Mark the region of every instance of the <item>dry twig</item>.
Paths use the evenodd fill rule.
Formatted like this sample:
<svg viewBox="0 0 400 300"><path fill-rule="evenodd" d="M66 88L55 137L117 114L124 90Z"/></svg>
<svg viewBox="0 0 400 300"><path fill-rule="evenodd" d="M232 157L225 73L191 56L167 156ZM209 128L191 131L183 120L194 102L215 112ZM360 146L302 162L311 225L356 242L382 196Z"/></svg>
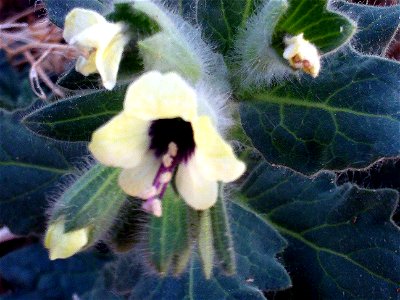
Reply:
<svg viewBox="0 0 400 300"><path fill-rule="evenodd" d="M47 96L41 85L42 83L48 87L54 94L62 97L64 94L60 87L53 83L48 74L60 74L65 71L65 67L68 61L76 58L79 53L77 49L68 45L63 42L62 31L48 20L48 18L35 18L35 12L39 9L43 9L43 5L39 5L29 8L11 17L0 23L0 48L5 51L9 60L14 67L19 67L26 64L30 64L30 72L29 77L32 88L36 95L42 99L46 100ZM21 22L22 18L27 18L28 22Z"/></svg>

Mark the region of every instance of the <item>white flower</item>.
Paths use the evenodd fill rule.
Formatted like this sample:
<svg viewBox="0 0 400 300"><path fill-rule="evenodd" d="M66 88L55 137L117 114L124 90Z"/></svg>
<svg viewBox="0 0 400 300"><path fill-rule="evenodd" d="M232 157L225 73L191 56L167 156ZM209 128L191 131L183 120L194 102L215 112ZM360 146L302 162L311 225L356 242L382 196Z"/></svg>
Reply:
<svg viewBox="0 0 400 300"><path fill-rule="evenodd" d="M65 232L65 221L62 219L52 224L50 224L46 232L45 239L45 247L49 249L50 255L51 260L68 258L78 252L88 243L89 231L87 227L69 232Z"/></svg>
<svg viewBox="0 0 400 300"><path fill-rule="evenodd" d="M295 69L300 69L314 77L314 78L318 76L321 67L320 62L320 57L317 48L313 44L303 38L303 33L298 35L290 38L285 38L284 43L285 41L286 47L284 51L283 57L288 60L291 66Z"/></svg>
<svg viewBox="0 0 400 300"><path fill-rule="evenodd" d="M225 182L232 182L241 176L245 170L245 164L236 158L230 145L224 141L217 131L209 116L198 114L198 101L196 93L180 76L174 73L168 73L163 75L158 72L148 72L130 85L126 94L123 111L93 133L89 149L102 164L124 168L119 178L119 184L126 193L146 200L144 208L156 215L161 216L161 199L169 182L176 172L175 179L177 190L188 205L197 210L204 210L210 207L216 202L218 194L218 181Z"/></svg>
<svg viewBox="0 0 400 300"><path fill-rule="evenodd" d="M76 70L86 76L92 73L98 72L101 77L105 88L110 90L115 86L119 66L124 48L128 41L128 37L124 34L125 26L121 23L110 23L102 16L94 11L79 8L75 8L66 16L63 36L67 43L75 46L87 55L78 57L76 64Z"/></svg>

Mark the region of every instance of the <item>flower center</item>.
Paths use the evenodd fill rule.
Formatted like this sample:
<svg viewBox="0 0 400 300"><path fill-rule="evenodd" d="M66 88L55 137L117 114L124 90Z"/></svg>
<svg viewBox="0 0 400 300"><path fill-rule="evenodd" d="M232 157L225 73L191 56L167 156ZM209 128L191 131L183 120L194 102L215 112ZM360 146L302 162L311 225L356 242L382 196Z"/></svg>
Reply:
<svg viewBox="0 0 400 300"><path fill-rule="evenodd" d="M175 169L180 162L186 162L194 152L195 146L193 135L193 130L190 122L187 122L180 118L176 118L172 119L162 119L154 121L151 125L149 131L149 135L151 139L150 148L158 158L161 158L161 164L153 181L151 189L146 192L143 208L157 216L161 216L162 212L161 204L161 200L169 183L172 178Z"/></svg>
<svg viewBox="0 0 400 300"><path fill-rule="evenodd" d="M152 122L149 131L149 135L151 139L150 148L152 150L154 150L156 156L159 157L168 152L168 147L171 142L175 143L177 147L177 153L175 159L178 163L182 161L187 161L193 153L195 148L195 144L193 136L193 130L190 122L187 122L180 118L174 118L172 119L160 119Z"/></svg>

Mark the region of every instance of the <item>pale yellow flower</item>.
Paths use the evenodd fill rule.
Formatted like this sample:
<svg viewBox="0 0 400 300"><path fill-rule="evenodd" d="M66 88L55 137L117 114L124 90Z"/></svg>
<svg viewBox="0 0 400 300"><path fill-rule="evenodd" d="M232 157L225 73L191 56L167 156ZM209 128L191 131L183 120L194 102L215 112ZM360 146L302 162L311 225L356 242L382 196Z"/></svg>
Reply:
<svg viewBox="0 0 400 300"><path fill-rule="evenodd" d="M166 188L176 171L175 180L176 188L188 205L197 210L204 210L210 207L216 202L218 194L218 182L232 182L241 176L245 170L245 164L237 159L231 147L218 133L210 117L198 114L198 99L195 91L178 75L174 73L168 73L163 75L158 72L148 72L129 86L125 99L123 111L93 133L89 148L93 155L104 165L124 168L119 178L119 184L127 194L147 200L144 204L144 208L156 215L161 216L161 199Z"/></svg>
<svg viewBox="0 0 400 300"><path fill-rule="evenodd" d="M318 76L321 67L320 62L320 57L317 48L313 44L308 41L304 39L303 33L298 35L290 38L285 38L286 47L283 54L283 57L288 60L291 66L295 69L300 69L314 77L314 78Z"/></svg>
<svg viewBox="0 0 400 300"><path fill-rule="evenodd" d="M115 86L119 66L124 48L128 41L128 37L124 34L125 26L121 23L113 23L109 22L102 16L95 11L79 8L75 8L68 13L65 20L63 36L67 43L75 46L82 51L85 55L78 57L76 64L76 70L86 76L92 73L98 72L101 76L104 87L110 90Z"/></svg>
<svg viewBox="0 0 400 300"><path fill-rule="evenodd" d="M81 250L88 242L89 232L89 228L84 228L68 232L65 232L65 222L62 218L56 222L51 224L50 224L46 232L45 239L45 246L49 251L49 255L51 260L68 258Z"/></svg>

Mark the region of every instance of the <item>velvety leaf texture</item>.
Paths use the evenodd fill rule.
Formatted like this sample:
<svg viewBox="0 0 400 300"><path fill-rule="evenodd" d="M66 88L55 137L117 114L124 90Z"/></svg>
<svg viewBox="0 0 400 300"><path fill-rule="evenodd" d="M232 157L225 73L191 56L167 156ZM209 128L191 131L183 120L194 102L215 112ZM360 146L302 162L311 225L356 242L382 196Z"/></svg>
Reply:
<svg viewBox="0 0 400 300"><path fill-rule="evenodd" d="M64 100L58 101L33 112L24 118L23 123L30 129L38 134L57 139L72 141L89 141L94 130L101 126L111 118L122 110L127 85L122 85L115 88L111 91L101 90L71 97Z"/></svg>
<svg viewBox="0 0 400 300"><path fill-rule="evenodd" d="M354 48L359 51L367 54L384 55L390 42L393 38L396 32L400 22L400 5L383 7L379 6L370 6L351 3L344 1L335 1L332 6L336 9L357 22L357 30L351 42Z"/></svg>
<svg viewBox="0 0 400 300"><path fill-rule="evenodd" d="M231 0L213 1L201 0L197 1L189 0L180 0L178 1L168 0L167 3L182 14L185 19L195 24L200 24L203 29L203 33L205 38L218 46L218 50L225 54L232 47L234 42L234 38L240 28L244 28L247 20L254 11L258 4L262 2L262 0Z"/></svg>
<svg viewBox="0 0 400 300"><path fill-rule="evenodd" d="M0 111L0 224L5 224L16 234L26 234L30 232L43 230L45 219L44 211L47 207L46 194L53 189L63 175L74 171L73 162L77 162L82 155L87 155L86 145L79 143L67 143L57 142L36 136L20 124L17 117Z"/></svg>
<svg viewBox="0 0 400 300"><path fill-rule="evenodd" d="M66 1L62 0L44 0L45 6L50 20L59 27L63 29L65 17L72 9L76 7L88 9L96 11L101 14L105 14L112 10L112 0L70 0Z"/></svg>
<svg viewBox="0 0 400 300"><path fill-rule="evenodd" d="M241 112L242 123L253 144L269 162L286 165L304 173L310 174L322 169L343 169L347 167L365 167L381 157L397 156L400 152L400 103L399 98L400 88L398 81L400 70L399 63L376 57L362 56L347 47L322 60L322 73L315 79L305 75L296 80L283 82L270 88L249 92L242 97Z"/></svg>
<svg viewBox="0 0 400 300"><path fill-rule="evenodd" d="M36 244L12 252L0 258L0 276L7 281L12 288L14 293L0 297L5 300L28 299L32 300L71 299L73 295L80 295L91 289L95 282L104 264L110 260L109 257L96 254L92 252L81 253L69 259L52 261L48 260L48 252L41 245Z"/></svg>
<svg viewBox="0 0 400 300"><path fill-rule="evenodd" d="M291 283L289 276L282 265L276 259L276 254L282 252L288 243L280 236L276 230L256 214L233 202L227 202L227 209L230 216L230 221L233 239L233 244L236 257L237 269L237 275L244 281L249 281L262 290L281 290L289 287Z"/></svg>
<svg viewBox="0 0 400 300"><path fill-rule="evenodd" d="M385 189L379 190L365 190L350 184L339 186L335 185L335 174L330 172L320 173L311 179L283 167L273 167L267 163L260 163L258 167L242 186L241 202L259 213L288 239L289 245L284 254L284 260L293 280L293 299L398 299L398 290L400 283L400 260L399 246L400 240L400 231L391 218L398 204L398 193L394 190Z"/></svg>
<svg viewBox="0 0 400 300"><path fill-rule="evenodd" d="M232 276L225 275L219 267L214 267L213 275L209 281L205 279L200 260L195 250L185 272L179 276L168 276L160 277L160 275L152 274L144 263L145 259L140 251L134 250L123 256L114 264L110 266L93 291L87 295L87 299L93 299L101 291L107 291L115 295L130 297L130 299L243 299L264 299L261 290L283 290L291 285L290 278L276 257L277 253L281 253L286 245L285 240L269 225L250 211L232 202L227 202L231 225L233 244L237 262L237 274Z"/></svg>

